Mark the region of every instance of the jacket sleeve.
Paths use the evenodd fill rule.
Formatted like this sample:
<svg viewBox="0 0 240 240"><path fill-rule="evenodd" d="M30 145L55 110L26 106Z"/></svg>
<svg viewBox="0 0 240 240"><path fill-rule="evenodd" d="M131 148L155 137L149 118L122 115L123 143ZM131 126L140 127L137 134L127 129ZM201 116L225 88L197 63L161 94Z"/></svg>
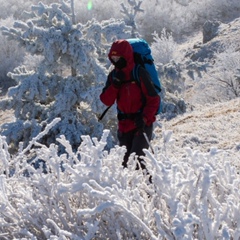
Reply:
<svg viewBox="0 0 240 240"><path fill-rule="evenodd" d="M100 99L106 106L110 106L114 104L117 98L118 93L119 89L115 88L112 83L111 76L111 72L108 76L105 86L103 89L101 94L100 95Z"/></svg>
<svg viewBox="0 0 240 240"><path fill-rule="evenodd" d="M143 116L146 120L147 125L148 125L154 122L156 118L155 115L159 107L161 99L160 98L160 97L156 91L150 76L148 72L143 68L140 68L139 71L139 75L142 91L143 94L145 99L145 102L143 110Z"/></svg>

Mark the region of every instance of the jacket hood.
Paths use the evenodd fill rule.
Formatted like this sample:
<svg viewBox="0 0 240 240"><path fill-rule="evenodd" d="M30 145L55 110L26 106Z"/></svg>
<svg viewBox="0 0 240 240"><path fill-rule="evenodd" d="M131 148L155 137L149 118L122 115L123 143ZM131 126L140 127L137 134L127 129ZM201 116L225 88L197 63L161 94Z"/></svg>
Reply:
<svg viewBox="0 0 240 240"><path fill-rule="evenodd" d="M120 56L124 58L127 62L127 66L121 70L125 73L127 79L130 79L132 69L134 68L134 58L132 46L130 44L127 40L116 40L112 45L108 55L110 62L112 56Z"/></svg>

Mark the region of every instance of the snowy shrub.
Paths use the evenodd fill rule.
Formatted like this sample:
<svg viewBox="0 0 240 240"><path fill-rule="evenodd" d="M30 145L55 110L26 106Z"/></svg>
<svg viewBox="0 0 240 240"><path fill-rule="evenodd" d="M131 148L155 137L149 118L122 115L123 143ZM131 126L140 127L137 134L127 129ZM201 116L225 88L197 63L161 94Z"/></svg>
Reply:
<svg viewBox="0 0 240 240"><path fill-rule="evenodd" d="M214 58L210 59L208 63L202 63L207 66L207 70L205 74L201 75L201 81L193 87L196 89L194 90L199 92L203 96L202 100L206 102L221 102L229 100L236 98L240 96L239 68L240 64L239 47L239 43L230 40L226 43L217 41L219 46L214 46L210 48ZM211 45L216 45L214 41Z"/></svg>
<svg viewBox="0 0 240 240"><path fill-rule="evenodd" d="M7 89L16 83L13 80L6 76L9 71L13 71L13 69L23 62L25 54L24 52L25 52L23 48L19 48L17 41L12 40L8 41L0 32L0 92L2 91L3 94L6 94ZM12 17L7 18L9 19L3 20L1 22L1 26L5 25L6 26L12 25L13 21L14 21Z"/></svg>
<svg viewBox="0 0 240 240"><path fill-rule="evenodd" d="M134 0L132 1L128 1L128 5L126 5L123 3L121 3L121 7L122 7L121 13L123 14L126 25L131 26L132 28L132 32L131 37L139 37L139 34L137 29L136 18L138 13L143 13L144 11L141 7L142 1L138 1Z"/></svg>
<svg viewBox="0 0 240 240"><path fill-rule="evenodd" d="M240 67L239 69L240 63L240 56L239 52L240 44L236 43L228 43L224 45L226 46L221 47L221 52L217 52L215 55L216 60L215 61L214 66L214 70L209 73L212 78L213 84L212 82L213 87L217 88L218 89L217 94L218 98L222 100L225 99L232 99L240 96L240 84L239 75Z"/></svg>
<svg viewBox="0 0 240 240"><path fill-rule="evenodd" d="M198 0L176 0L168 1L150 0L146 1L128 0L123 0L119 2L112 0L105 1L99 0L82 0L80 1L68 0L67 3L74 1L76 17L76 21L84 23L94 18L98 21L109 20L109 13L111 13L111 17L118 19L122 17L121 13L122 9L121 4L125 6L132 5L133 7L136 3L141 2L141 9L144 10L144 14L140 14L135 18L140 35L150 42L152 41L152 34L155 30L159 35L163 29L165 28L170 32L172 32L175 38L181 39L183 35L189 34L196 30L200 30L203 24L207 20L220 20L225 22L239 16L240 2L237 0L204 0L199 2ZM23 14L24 10L29 10L31 5L40 2L37 0L10 0L1 2L0 18L5 18L12 15L17 19L24 19ZM43 4L59 3L63 2L60 0L41 0Z"/></svg>
<svg viewBox="0 0 240 240"><path fill-rule="evenodd" d="M183 37L201 29L203 24L207 20L220 20L225 22L239 16L240 2L237 0L232 0L231 3L227 0L206 0L202 1L194 0L183 0L161 1L152 0L150 1L143 1L142 7L145 14L138 16L137 21L138 26L140 34L144 35L147 40L151 42L152 38L152 34L155 30L159 35L162 29L166 28L168 32L172 32L174 38L181 41Z"/></svg>
<svg viewBox="0 0 240 240"><path fill-rule="evenodd" d="M162 111L161 118L171 119L171 118L175 117L179 114L185 113L186 111L186 104L183 98L183 94L185 90L185 85L183 73L183 65L175 62L174 60L173 60L168 63L164 65L157 64L158 68L158 72L161 79L162 87L161 95L162 107Z"/></svg>
<svg viewBox="0 0 240 240"><path fill-rule="evenodd" d="M220 150L212 148L208 153L203 153L187 148L185 156L180 157L174 143L171 131L163 131L163 135L158 140L158 145L153 146L154 154L145 149L146 156L145 160L154 183L149 185L148 178L142 171L135 171L136 157L132 154L128 169L122 169L122 161L126 148L116 146L109 151L105 150L109 131L105 130L99 139L82 135L82 142L75 153L70 144L62 134L56 139L66 150L64 154L58 155L58 145L52 144L48 147L41 144L39 140L61 120L55 119L25 147L21 146L17 155L13 156L8 153L8 145L4 136L0 136L0 239L125 239L239 239L240 235L240 209L239 202L240 194L239 190L240 184L239 174L233 164L239 160L231 158L231 162L224 159L225 153ZM35 163L40 161L39 168L35 169Z"/></svg>
<svg viewBox="0 0 240 240"><path fill-rule="evenodd" d="M164 28L161 33L160 36L155 32L153 34L153 41L151 45L154 61L159 64L163 64L163 65L168 63L172 60L174 60L174 58L177 48L177 44L174 40L171 33L168 33L165 28Z"/></svg>
<svg viewBox="0 0 240 240"><path fill-rule="evenodd" d="M55 137L64 134L74 147L80 143L82 134L89 134L92 136L99 136L102 131L102 124L98 123L97 114L101 113L103 106L99 99L100 92L106 81L107 68L110 64L107 61L107 52L113 40L117 38L124 38L129 37L131 33L123 21L111 19L107 21L99 22L93 19L85 24L80 23L76 24L72 23L70 7L63 2L63 5L57 4L45 5L41 3L32 7L32 13L28 14L29 18L26 22L20 21L16 21L13 28L3 27L2 32L10 39L17 40L31 55L42 56L42 60L36 70L30 70L24 66L20 66L8 75L17 82L17 86L10 88L8 95L9 96L8 103L5 102L1 105L8 108L12 107L15 111L16 122L6 124L2 126L1 130L2 134L6 135L9 143L11 142L16 147L20 141L24 142L25 147L27 142L38 134L41 129L56 117L60 117L62 121L57 124L43 140L47 144L53 143Z"/></svg>
<svg viewBox="0 0 240 240"><path fill-rule="evenodd" d="M12 16L15 19L23 19L24 17L24 11L26 11L30 10L32 5L34 4L38 4L39 0L10 0L6 1L1 1L0 16L1 19L5 19ZM62 0L42 0L41 2L45 4L58 3L62 2L60 1Z"/></svg>
<svg viewBox="0 0 240 240"><path fill-rule="evenodd" d="M168 119L175 117L176 115L184 113L186 110L186 105L184 101L180 95L185 90L184 79L182 75L182 68L181 64L177 63L179 60L176 54L177 48L177 43L173 39L172 34L167 32L166 29L163 29L160 36L155 32L153 34L153 41L151 45L152 54L154 59L154 62L158 70L159 75L161 79L162 85L161 99L162 101L162 115Z"/></svg>

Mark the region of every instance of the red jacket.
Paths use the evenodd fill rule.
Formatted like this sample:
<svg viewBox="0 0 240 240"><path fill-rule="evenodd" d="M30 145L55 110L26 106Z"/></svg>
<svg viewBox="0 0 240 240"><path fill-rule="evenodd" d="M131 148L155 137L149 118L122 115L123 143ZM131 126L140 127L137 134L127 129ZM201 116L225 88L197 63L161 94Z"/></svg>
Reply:
<svg viewBox="0 0 240 240"><path fill-rule="evenodd" d="M133 50L130 44L125 40L119 40L114 42L110 50L109 54L109 58L114 55L124 57L127 62L127 66L121 70L125 75L127 83L122 84L120 88L116 88L112 83L112 77L113 71L109 75L105 86L100 96L101 101L106 105L110 106L116 102L117 104L118 110L125 114L135 114L141 110L144 118L148 126L152 124L156 119L155 114L159 107L160 102L160 98L155 89L148 73L144 68L140 67L138 73L141 86L135 81L133 81L132 72L135 65L133 55ZM119 132L127 132L136 129L134 119L125 119L119 121ZM118 71L118 69L113 70Z"/></svg>

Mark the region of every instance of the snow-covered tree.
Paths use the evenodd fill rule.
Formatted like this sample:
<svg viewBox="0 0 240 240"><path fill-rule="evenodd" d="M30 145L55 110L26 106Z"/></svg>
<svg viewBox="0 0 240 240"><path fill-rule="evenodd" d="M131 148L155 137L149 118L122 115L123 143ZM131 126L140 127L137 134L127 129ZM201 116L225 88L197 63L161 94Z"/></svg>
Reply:
<svg viewBox="0 0 240 240"><path fill-rule="evenodd" d="M138 13L143 13L144 11L141 7L142 1L130 0L128 0L128 5L126 5L123 3L121 3L121 7L122 7L121 13L123 14L124 18L126 24L132 27L132 30L131 37L139 37L139 34L137 30L136 17Z"/></svg>
<svg viewBox="0 0 240 240"><path fill-rule="evenodd" d="M0 93L1 95L5 95L9 87L15 84L15 81L7 76L8 71L13 71L14 68L24 61L25 53L23 48L18 46L17 47L17 42L14 40L8 41L5 36L4 37L2 33L0 33ZM14 18L10 17L4 20L1 20L1 26L8 26L12 25L13 19Z"/></svg>
<svg viewBox="0 0 240 240"><path fill-rule="evenodd" d="M171 60L176 60L174 55L176 52L177 48L177 44L174 40L171 33L168 33L165 28L161 31L161 32L160 36L156 31L153 33L153 42L151 46L154 59L155 62L160 64L166 64L170 63Z"/></svg>
<svg viewBox="0 0 240 240"><path fill-rule="evenodd" d="M64 1L60 4L45 5L42 3L32 6L31 12L26 13L27 21L16 21L13 28L2 27L2 32L10 39L17 40L20 46L25 48L27 52L34 56L41 56L42 60L36 70L30 70L24 65L20 66L8 75L17 82L17 86L10 88L8 94L8 98L1 102L2 108L14 108L16 121L2 126L1 133L7 136L8 142L12 142L15 148L21 140L25 144L31 139L37 135L45 126L48 123L58 116L61 120L43 140L47 144L53 143L58 135L63 134L70 142L74 147L80 143L82 134L90 134L97 137L103 130L102 124L98 123L96 114L100 113L103 107L99 100L99 95L106 79L107 69L109 66L106 53L112 41L117 38L125 38L130 36L131 30L123 21L110 19L111 20L99 22L93 19L85 24L72 24L71 7ZM72 69L76 70L76 76L72 76Z"/></svg>

